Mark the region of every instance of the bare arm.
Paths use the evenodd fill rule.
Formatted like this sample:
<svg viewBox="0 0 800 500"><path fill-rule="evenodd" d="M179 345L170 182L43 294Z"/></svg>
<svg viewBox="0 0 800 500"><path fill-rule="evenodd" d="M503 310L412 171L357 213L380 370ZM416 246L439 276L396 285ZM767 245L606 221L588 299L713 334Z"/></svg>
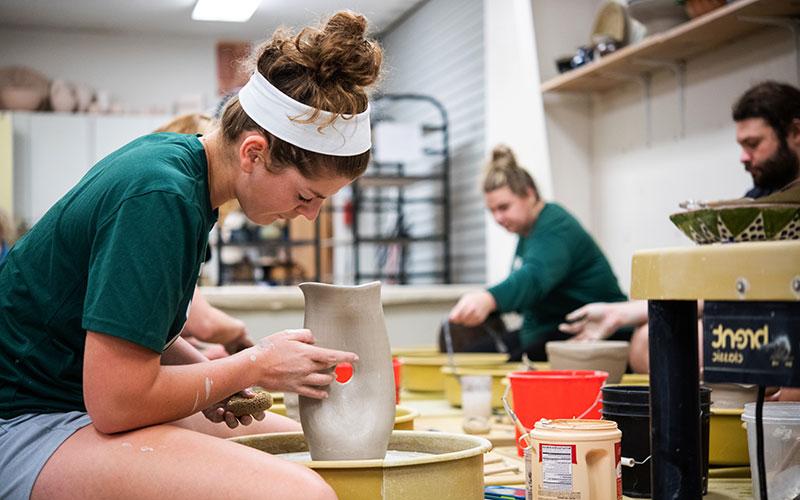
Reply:
<svg viewBox="0 0 800 500"><path fill-rule="evenodd" d="M204 362L209 360L200 351L183 338L179 337L175 341L170 348L163 352L161 356L161 365L181 365L199 363Z"/></svg>
<svg viewBox="0 0 800 500"><path fill-rule="evenodd" d="M185 328L185 333L204 342L223 344L230 355L254 344L247 333L246 326L244 322L227 314L208 303L196 286Z"/></svg>
<svg viewBox="0 0 800 500"><path fill-rule="evenodd" d="M247 387L259 385L269 390L287 390L316 398L327 397L326 386L333 382L333 375L319 372L330 369L340 362L356 363L358 357L354 354L312 346L314 338L308 330L291 330L278 333L264 339L258 345L226 358L186 365L166 366L161 364L159 354L125 340L95 332L87 332L83 372L83 391L87 410L98 430L105 433L121 432L149 425L177 420L209 406Z"/></svg>

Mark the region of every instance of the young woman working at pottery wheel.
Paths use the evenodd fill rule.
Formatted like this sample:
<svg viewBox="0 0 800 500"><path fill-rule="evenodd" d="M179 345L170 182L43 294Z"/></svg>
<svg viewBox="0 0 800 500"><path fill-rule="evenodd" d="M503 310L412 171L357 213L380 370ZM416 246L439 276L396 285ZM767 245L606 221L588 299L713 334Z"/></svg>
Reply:
<svg viewBox="0 0 800 500"><path fill-rule="evenodd" d="M309 330L292 330L275 333L253 346L224 359L208 361L179 337L218 206L235 197L251 220L264 225L278 218L317 217L322 202L365 171L371 145L366 87L378 78L382 54L377 44L364 38L366 19L353 13L337 13L321 28L306 29L296 36L278 31L257 53L254 75L225 109L219 128L202 137L174 134L154 134L135 140L101 161L14 246L0 270L0 498L195 498L335 499L334 491L310 469L219 438L234 434L221 420L235 428L237 421L223 408L228 397L253 385L323 399L334 376L326 372L340 362L358 362L354 354L317 347ZM262 421L258 426L286 430L285 420ZM211 429L217 438L193 429ZM239 423L250 424L253 416L243 416Z"/></svg>
<svg viewBox="0 0 800 500"><path fill-rule="evenodd" d="M504 146L496 146L483 181L483 190L486 205L496 222L508 231L517 234L519 238L511 273L504 281L483 291L463 295L449 315L450 322L467 326L476 326L484 322L490 313L516 311L524 315L521 329L503 336L512 362L519 360L524 352L532 360L546 360L544 345L549 340L562 340L570 337L558 331L558 325L567 313L584 304L597 301L613 302L626 300L607 260L593 239L573 216L559 205L542 199L534 181L528 172L518 165L512 151ZM495 351L495 342L488 336L466 350L477 351ZM619 332L617 339L629 337L629 332Z"/></svg>

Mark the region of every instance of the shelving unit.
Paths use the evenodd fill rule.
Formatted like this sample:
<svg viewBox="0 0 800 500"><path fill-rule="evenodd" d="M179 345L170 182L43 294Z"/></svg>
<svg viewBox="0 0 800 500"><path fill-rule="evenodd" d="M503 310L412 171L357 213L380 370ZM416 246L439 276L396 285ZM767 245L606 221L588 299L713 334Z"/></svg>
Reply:
<svg viewBox="0 0 800 500"><path fill-rule="evenodd" d="M785 23L787 27L792 27L792 16L800 16L800 3L796 0L739 0L668 30L647 37L639 43L625 47L616 52L542 83L541 92L602 92L619 85L620 78L635 77L652 70L652 62L673 62L687 59L751 33L768 24Z"/></svg>
<svg viewBox="0 0 800 500"><path fill-rule="evenodd" d="M450 157L448 123L446 110L439 102L428 96L409 94L386 94L375 99L374 104L379 109L382 105L402 103L426 103L435 107L440 117L440 123L420 123L423 134L437 134L440 138L438 147L424 150L424 155L433 159L430 173L419 175L410 174L404 163L384 163L373 161L368 168L366 174L353 183L353 233L354 279L357 284L367 280L379 279L405 284L416 278L431 278L440 283L451 283L450 239L449 175ZM429 206L432 210L431 217L440 222L440 230L429 234L412 234L406 226L406 209L415 205ZM411 246L421 243L439 243L442 249L437 252L439 265L432 269L409 271L407 267ZM386 256L393 249L399 252L396 270L386 270L382 264L366 270L360 253L367 248L375 250L376 254ZM397 219L392 233L366 233L364 217L369 214L377 218L389 213ZM407 189L423 184L438 186L440 194L428 196L408 196ZM378 114L373 124L387 119Z"/></svg>
<svg viewBox="0 0 800 500"><path fill-rule="evenodd" d="M221 257L224 247L233 247L257 249L261 255L273 252L282 254L270 266L257 262L250 263L254 269L269 267L273 268L284 267L285 275L282 279L273 279L269 280L281 285L296 285L298 280L293 279L289 268L300 262L296 257L296 249L310 249L313 253L313 273L308 273L306 279L321 280L323 255L322 242L322 220L324 216L322 211L320 216L313 223L313 238L302 237L292 238L292 228L294 221L291 221L282 228L280 237L259 239L257 232L251 235L250 239L245 241L225 241L217 229L217 255L218 275L217 286L233 282L231 271L236 264L225 264ZM267 274L264 269L262 274Z"/></svg>

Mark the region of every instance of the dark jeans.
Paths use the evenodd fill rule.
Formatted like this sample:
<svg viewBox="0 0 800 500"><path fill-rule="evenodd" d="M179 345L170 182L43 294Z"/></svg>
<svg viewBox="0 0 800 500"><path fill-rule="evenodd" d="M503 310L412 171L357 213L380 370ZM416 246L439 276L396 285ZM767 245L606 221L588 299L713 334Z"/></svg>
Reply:
<svg viewBox="0 0 800 500"><path fill-rule="evenodd" d="M509 362L516 362L521 361L522 354L526 353L529 360L534 361L547 361L547 356L545 348L545 344L550 341L568 340L574 336L557 331L552 332L543 339L538 339L531 343L523 347L520 342L519 335L519 330L513 330L502 335L502 339L506 346L509 354ZM497 352L496 343L487 335L465 349L465 352ZM634 331L629 328L617 330L608 340L624 340L629 341Z"/></svg>

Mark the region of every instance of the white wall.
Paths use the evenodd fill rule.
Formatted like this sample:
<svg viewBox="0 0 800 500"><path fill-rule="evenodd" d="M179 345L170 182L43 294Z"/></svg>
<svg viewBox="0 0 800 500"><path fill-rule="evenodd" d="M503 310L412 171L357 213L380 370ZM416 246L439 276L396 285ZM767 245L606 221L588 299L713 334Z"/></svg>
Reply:
<svg viewBox="0 0 800 500"><path fill-rule="evenodd" d="M500 2L485 2L485 30L487 90L486 157L497 143L504 143L512 148L520 165L530 171L543 197L548 198L552 195L551 171L542 100L538 91L539 69L532 12L529 0L504 0ZM488 283L493 283L504 279L508 274L517 239L498 226L487 213L485 217L488 245L486 262Z"/></svg>
<svg viewBox="0 0 800 500"><path fill-rule="evenodd" d="M9 118L13 128L13 203L15 216L30 226L43 216L50 207L78 182L95 163L110 153L137 137L148 133L165 123L170 117L166 115L113 116L78 114L13 112L0 114L0 116Z"/></svg>
<svg viewBox="0 0 800 500"><path fill-rule="evenodd" d="M25 65L44 73L50 79L61 78L76 82L83 82L95 88L105 90L127 110L138 112L153 111L172 114L174 101L183 96L202 96L206 106L214 107L216 103L216 66L215 39L187 37L58 31L54 30L14 29L7 27L0 29L0 66Z"/></svg>
<svg viewBox="0 0 800 500"><path fill-rule="evenodd" d="M545 116L552 171L553 199L567 208L590 231L595 224L592 213L592 190L591 101L589 95L573 94L544 95ZM596 11L603 0L585 0L565 2L561 0L532 0L533 13L536 30L536 49L541 79L545 81L558 75L555 59L573 54L578 46L587 45Z"/></svg>
<svg viewBox="0 0 800 500"><path fill-rule="evenodd" d="M691 245L690 241L671 225L668 215L679 210L678 202L688 199L719 199L740 197L752 182L738 161L739 151L734 139L734 125L730 116L732 103L752 84L768 78L797 84L793 42L787 29L767 28L755 34L690 60L687 64L685 95L685 131L681 137L677 82L673 73L663 70L653 72L651 88L651 121L647 123L643 86L637 81L620 82L619 87L609 92L593 94L549 94L544 96L545 111L553 181L553 198L567 207L595 237L609 258L624 290L629 290L631 256L638 249ZM537 47L542 81L556 76L554 58L571 53L586 42L599 1L563 2L559 0L531 0L533 5ZM646 137L648 128L653 132L649 145Z"/></svg>
<svg viewBox="0 0 800 500"><path fill-rule="evenodd" d="M769 28L758 33L689 61L687 68L685 137L680 137L676 84L671 72L654 73L652 91L652 144L647 147L645 135L646 126L641 86L635 83L626 85L618 90L595 97L592 123L593 179L593 209L596 215L595 233L610 259L624 289L628 289L630 282L630 260L633 252L639 249L692 244L669 222L668 215L679 210L678 202L688 199L710 200L741 197L751 184L751 179L739 162L739 149L735 141L735 128L731 116L731 105L750 85L770 78L797 85L794 45L788 31Z"/></svg>

